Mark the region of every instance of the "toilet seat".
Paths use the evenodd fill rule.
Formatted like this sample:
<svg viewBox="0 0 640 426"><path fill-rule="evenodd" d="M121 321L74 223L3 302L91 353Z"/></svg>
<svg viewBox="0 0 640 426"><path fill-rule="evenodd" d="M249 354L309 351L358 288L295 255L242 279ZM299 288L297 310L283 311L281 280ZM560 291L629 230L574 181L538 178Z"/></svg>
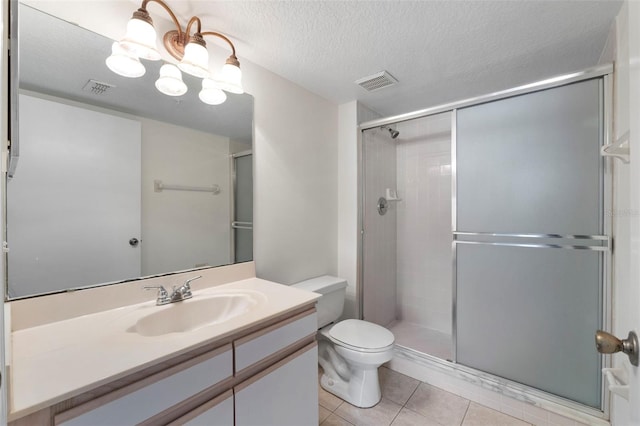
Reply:
<svg viewBox="0 0 640 426"><path fill-rule="evenodd" d="M329 329L327 334L335 343L356 351L363 352L382 352L391 349L395 340L393 334L388 330L376 324L365 321L353 319L348 319L338 323Z"/></svg>

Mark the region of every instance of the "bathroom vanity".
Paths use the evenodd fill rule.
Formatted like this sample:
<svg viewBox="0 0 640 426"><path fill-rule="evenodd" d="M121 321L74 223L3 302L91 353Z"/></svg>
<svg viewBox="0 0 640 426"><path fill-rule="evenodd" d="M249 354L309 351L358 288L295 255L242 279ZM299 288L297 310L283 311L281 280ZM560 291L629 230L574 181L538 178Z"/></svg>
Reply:
<svg viewBox="0 0 640 426"><path fill-rule="evenodd" d="M9 425L190 424L225 425L278 424L317 424L317 348L315 338L317 323L315 303L319 295L252 277L238 280L218 277L230 269L251 275L251 263L203 271L204 278L194 285L193 299L157 307L151 295L140 290L149 280L126 284L121 296L116 295L119 285L14 302L11 308L12 330L11 337L12 357L8 364L10 387ZM115 306L76 316L72 313L62 314L54 306L66 297L85 297L79 293L107 290L113 299L126 299L125 293L134 294L132 286L147 297L145 302ZM46 297L52 298L47 305L54 320L38 319L38 304ZM25 315L29 307L33 315Z"/></svg>

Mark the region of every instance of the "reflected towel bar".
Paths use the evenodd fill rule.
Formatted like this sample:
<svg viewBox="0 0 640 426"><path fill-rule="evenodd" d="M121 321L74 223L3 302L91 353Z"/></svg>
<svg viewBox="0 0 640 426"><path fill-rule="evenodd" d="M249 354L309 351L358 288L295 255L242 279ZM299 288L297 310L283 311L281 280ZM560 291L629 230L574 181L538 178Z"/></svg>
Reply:
<svg viewBox="0 0 640 426"><path fill-rule="evenodd" d="M181 185L169 184L165 184L160 180L154 180L154 192L161 192L164 190L194 191L199 192L210 192L216 195L221 192L221 188L216 184L210 187L202 187Z"/></svg>
<svg viewBox="0 0 640 426"><path fill-rule="evenodd" d="M234 229L242 229L251 230L253 229L252 224L252 222L244 222L238 221L234 221L231 223L231 227Z"/></svg>

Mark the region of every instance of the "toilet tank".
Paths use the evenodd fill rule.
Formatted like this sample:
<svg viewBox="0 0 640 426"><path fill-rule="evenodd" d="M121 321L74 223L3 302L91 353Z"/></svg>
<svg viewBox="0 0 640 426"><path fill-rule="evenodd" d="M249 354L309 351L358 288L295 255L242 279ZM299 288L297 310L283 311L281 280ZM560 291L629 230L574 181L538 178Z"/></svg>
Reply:
<svg viewBox="0 0 640 426"><path fill-rule="evenodd" d="M322 296L318 301L316 305L318 322L318 328L321 328L337 320L342 314L345 299L347 283L345 279L333 276L325 275L300 282L292 286L321 294Z"/></svg>

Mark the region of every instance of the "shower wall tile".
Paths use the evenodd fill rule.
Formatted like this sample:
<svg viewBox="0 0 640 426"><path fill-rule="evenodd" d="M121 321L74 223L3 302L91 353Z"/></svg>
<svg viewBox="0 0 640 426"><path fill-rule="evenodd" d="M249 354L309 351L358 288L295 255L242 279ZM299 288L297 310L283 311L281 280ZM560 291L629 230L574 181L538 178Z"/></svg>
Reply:
<svg viewBox="0 0 640 426"><path fill-rule="evenodd" d="M402 201L397 204L397 298L396 309L398 319L446 333L451 333L452 264L451 189L451 148L449 114L445 116L429 117L402 123L397 127L401 134L397 141L397 190Z"/></svg>
<svg viewBox="0 0 640 426"><path fill-rule="evenodd" d="M364 195L363 218L365 231L363 249L364 275L363 304L363 313L364 319L385 326L395 320L396 282L396 263L397 239L396 222L397 216L396 205L390 203L389 209L384 216L379 215L377 209L377 200L384 195L387 188L396 189L396 144L387 131L379 129L372 129L364 132L363 136L364 174L365 183L364 188Z"/></svg>

